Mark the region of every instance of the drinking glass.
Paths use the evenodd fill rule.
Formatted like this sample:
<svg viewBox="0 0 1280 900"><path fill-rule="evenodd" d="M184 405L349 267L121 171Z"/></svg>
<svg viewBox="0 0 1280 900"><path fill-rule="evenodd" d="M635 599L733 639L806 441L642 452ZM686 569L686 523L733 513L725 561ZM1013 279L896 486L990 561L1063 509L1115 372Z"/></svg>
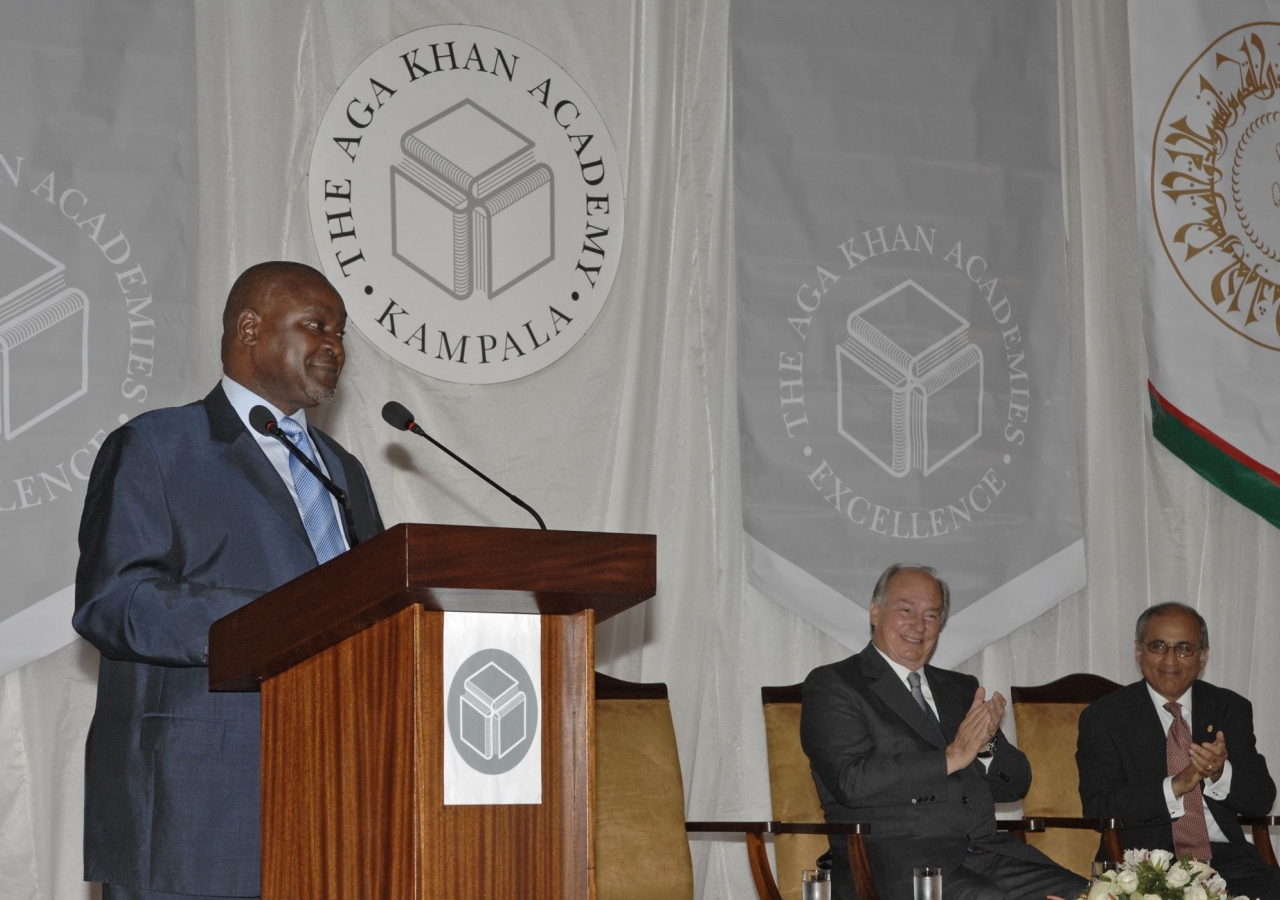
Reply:
<svg viewBox="0 0 1280 900"><path fill-rule="evenodd" d="M830 900L831 895L830 870L819 869L815 870L802 870L802 900Z"/></svg>
<svg viewBox="0 0 1280 900"><path fill-rule="evenodd" d="M942 900L942 869L935 867L914 867L913 872L913 892L914 900Z"/></svg>

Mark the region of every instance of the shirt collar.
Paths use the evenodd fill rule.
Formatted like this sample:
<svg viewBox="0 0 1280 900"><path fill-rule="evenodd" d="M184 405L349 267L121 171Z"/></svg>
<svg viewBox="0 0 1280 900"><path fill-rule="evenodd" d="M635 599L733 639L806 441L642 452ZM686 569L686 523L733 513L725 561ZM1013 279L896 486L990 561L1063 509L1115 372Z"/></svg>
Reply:
<svg viewBox="0 0 1280 900"><path fill-rule="evenodd" d="M280 409L268 401L224 374L221 382L225 394L238 415L247 428L256 435L250 423L249 414L253 407L259 405L265 406L276 418L277 422L285 416ZM290 416L305 432L307 428L305 408L300 408Z"/></svg>
<svg viewBox="0 0 1280 900"><path fill-rule="evenodd" d="M913 671L893 660L885 654L873 642L872 646L876 650L904 684L908 684L908 677L911 671ZM921 670L921 678L924 679L924 674Z"/></svg>
<svg viewBox="0 0 1280 900"><path fill-rule="evenodd" d="M1183 718L1187 723L1191 723L1192 693L1193 684L1175 701L1180 705ZM1164 706L1168 701L1149 684L1145 685L1152 701L1160 713L1169 714Z"/></svg>

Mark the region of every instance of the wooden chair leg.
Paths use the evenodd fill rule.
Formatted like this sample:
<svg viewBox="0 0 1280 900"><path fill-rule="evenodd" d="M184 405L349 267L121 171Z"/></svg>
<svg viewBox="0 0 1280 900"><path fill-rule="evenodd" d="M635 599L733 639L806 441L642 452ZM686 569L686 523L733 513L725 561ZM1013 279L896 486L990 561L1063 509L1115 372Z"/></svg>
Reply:
<svg viewBox="0 0 1280 900"><path fill-rule="evenodd" d="M859 900L879 900L872 876L866 849L865 836L860 834L849 834L847 838L847 847L854 881Z"/></svg>
<svg viewBox="0 0 1280 900"><path fill-rule="evenodd" d="M763 834L759 832L747 832L746 837L748 857L754 882L760 900L783 900L772 873L768 858Z"/></svg>
<svg viewBox="0 0 1280 900"><path fill-rule="evenodd" d="M1265 862L1272 867L1280 868L1271 841L1269 826L1262 824L1254 824L1251 828L1254 844Z"/></svg>
<svg viewBox="0 0 1280 900"><path fill-rule="evenodd" d="M1123 850L1120 839L1119 831L1114 828L1104 828L1102 833L1105 852L1108 862L1117 863L1124 859Z"/></svg>

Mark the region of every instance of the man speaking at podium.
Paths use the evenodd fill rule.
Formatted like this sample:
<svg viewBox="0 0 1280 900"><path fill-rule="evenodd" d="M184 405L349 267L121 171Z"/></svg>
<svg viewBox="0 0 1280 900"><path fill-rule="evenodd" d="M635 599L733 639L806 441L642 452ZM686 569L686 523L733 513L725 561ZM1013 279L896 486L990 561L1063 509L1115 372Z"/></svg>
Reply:
<svg viewBox="0 0 1280 900"><path fill-rule="evenodd" d="M333 398L344 363L345 306L321 272L296 262L268 262L249 268L233 284L224 311L221 351L224 378L202 401L143 414L106 438L92 468L80 530L74 628L102 652L97 703L86 746L85 878L104 883L102 900L159 900L171 897L254 897L260 894L259 693L211 693L208 689L208 632L212 622L383 530L370 484L362 465L331 438L307 424L305 411ZM275 437L250 426L250 410L264 405L281 433L349 496L349 517L326 487Z"/></svg>

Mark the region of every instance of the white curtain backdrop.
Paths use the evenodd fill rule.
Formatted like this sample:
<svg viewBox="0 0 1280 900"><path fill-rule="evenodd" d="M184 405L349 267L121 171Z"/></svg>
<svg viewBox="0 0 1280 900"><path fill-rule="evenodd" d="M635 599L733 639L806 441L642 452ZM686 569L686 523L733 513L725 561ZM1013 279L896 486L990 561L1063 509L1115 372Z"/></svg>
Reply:
<svg viewBox="0 0 1280 900"><path fill-rule="evenodd" d="M626 241L614 292L592 331L562 361L506 386L470 387L431 382L391 362L353 333L339 399L321 421L367 464L386 520L524 526L526 515L424 443L390 431L377 416L384 399L398 397L445 441L541 510L550 527L653 532L659 536L658 596L599 628L598 668L629 679L669 683L691 819L770 817L759 686L797 682L813 667L846 655L833 641L745 585L737 452L729 161L728 0L453 2L199 0L197 14L201 192L201 362L207 386L216 380L219 315L230 281L246 266L267 258L317 259L307 220L305 182L312 135L336 86L361 59L396 35L427 25L460 21L508 32L558 61L592 97L608 124L627 178ZM1213 647L1205 677L1254 698L1260 747L1280 766L1276 647L1280 634L1280 533L1202 481L1149 438L1137 258L1125 7L1112 0L1064 0L1060 8L1068 311L1089 575L1088 588L960 666L991 688L1042 683L1077 670L1133 681L1131 624L1144 606L1171 598L1195 604L1209 619ZM83 739L93 707L97 652L78 642L0 680L0 895L9 900L89 897L80 879ZM754 897L742 844L698 838L693 842L698 897Z"/></svg>

